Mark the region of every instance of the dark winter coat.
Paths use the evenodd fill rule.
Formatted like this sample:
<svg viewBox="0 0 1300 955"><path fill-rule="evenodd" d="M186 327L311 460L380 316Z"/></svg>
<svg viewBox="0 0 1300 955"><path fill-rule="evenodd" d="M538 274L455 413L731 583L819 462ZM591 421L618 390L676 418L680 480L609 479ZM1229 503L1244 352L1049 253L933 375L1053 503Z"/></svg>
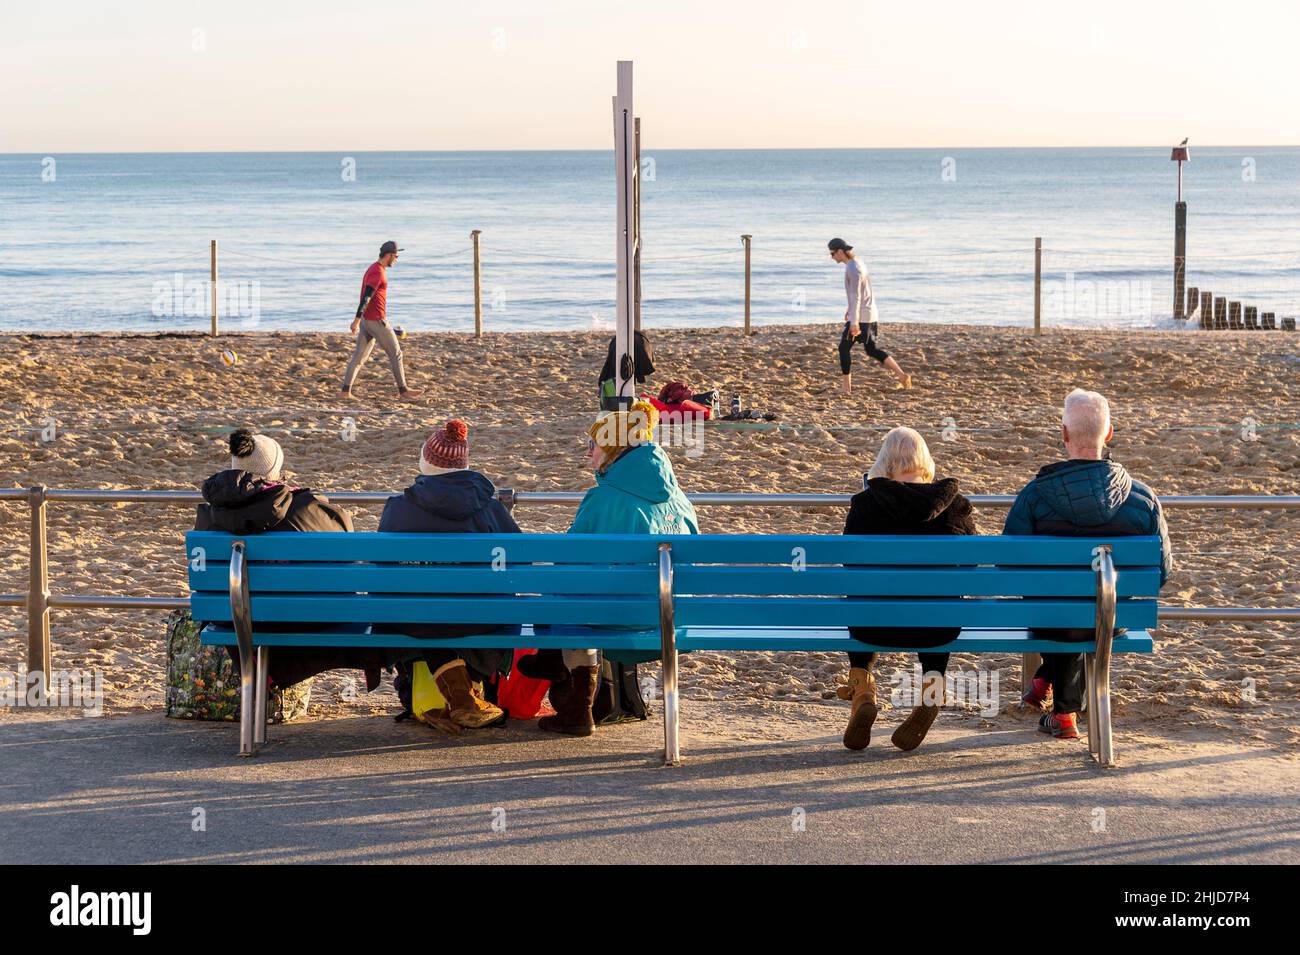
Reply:
<svg viewBox="0 0 1300 955"><path fill-rule="evenodd" d="M1050 464L1042 468L1034 479L1020 491L1006 519L1003 533L1009 535L1108 536L1160 535L1161 540L1161 586L1167 581L1173 566L1168 530L1158 498L1147 485L1132 478L1123 466L1111 460L1072 460Z"/></svg>
<svg viewBox="0 0 1300 955"><path fill-rule="evenodd" d="M202 492L205 502L198 507L194 530L219 530L241 535L252 535L268 532L352 532L351 514L310 489L293 487L282 483L261 481L246 471L229 468L203 481ZM272 680L278 687L287 687L320 673L335 669L361 669L365 671L368 691L379 686L381 669L399 658L396 652L387 650L304 647L278 647L270 653L269 672ZM290 632L316 631L329 624L257 623L258 629ZM231 653L237 669L239 664L237 653Z"/></svg>
<svg viewBox="0 0 1300 955"><path fill-rule="evenodd" d="M422 475L401 494L388 498L378 527L381 532L438 533L522 533L507 508L495 497L496 490L492 482L480 473L470 470L458 470L435 475ZM401 633L429 639L465 636L507 629L504 625L444 624L412 623L408 624L377 624L373 629L379 632ZM479 674L487 675L508 665L511 654L507 649L461 649L455 653Z"/></svg>
<svg viewBox="0 0 1300 955"><path fill-rule="evenodd" d="M204 481L202 491L205 503L199 506L194 530L221 530L236 534L254 534L266 532L300 532L353 531L351 515L310 489L263 481L242 470L230 469L221 471Z"/></svg>
<svg viewBox="0 0 1300 955"><path fill-rule="evenodd" d="M931 483L907 483L885 478L871 478L866 488L852 499L844 530L844 534L883 535L973 535L977 533L971 502L961 494L957 479L946 479ZM939 627L898 629L892 628L850 627L850 633L857 639L880 645L923 648L946 644L957 637L961 628Z"/></svg>

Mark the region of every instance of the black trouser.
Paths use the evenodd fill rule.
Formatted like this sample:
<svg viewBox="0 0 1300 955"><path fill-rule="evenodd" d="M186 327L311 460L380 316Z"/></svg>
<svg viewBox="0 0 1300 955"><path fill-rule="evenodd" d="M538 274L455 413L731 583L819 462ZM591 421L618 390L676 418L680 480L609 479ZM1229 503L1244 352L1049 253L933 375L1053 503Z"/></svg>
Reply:
<svg viewBox="0 0 1300 955"><path fill-rule="evenodd" d="M1082 708L1085 690L1084 653L1042 653L1042 663L1034 675L1051 683L1053 690L1053 712L1057 714L1078 713ZM1053 629L1032 631L1032 637L1063 642L1092 642L1095 638L1095 631L1090 629Z"/></svg>
<svg viewBox="0 0 1300 955"><path fill-rule="evenodd" d="M843 329L838 347L841 370L844 375L851 374L852 352L854 345L860 342L868 356L883 364L889 357L888 353L876 345L876 338L878 334L878 323L874 322L860 325L860 333L855 337L851 335L850 324L846 322Z"/></svg>
<svg viewBox="0 0 1300 955"><path fill-rule="evenodd" d="M946 652L918 652L918 657L924 675L935 671L941 675L945 674L949 662L950 654ZM878 654L874 652L860 652L854 651L848 653L851 666L869 670L874 667Z"/></svg>
<svg viewBox="0 0 1300 955"><path fill-rule="evenodd" d="M946 652L921 652L952 642L959 634L961 629L947 628L912 628L901 630L852 626L848 628L853 638L870 644L917 649L923 673L937 672L945 675L950 655ZM869 651L849 651L850 666L870 669L874 666L878 653Z"/></svg>

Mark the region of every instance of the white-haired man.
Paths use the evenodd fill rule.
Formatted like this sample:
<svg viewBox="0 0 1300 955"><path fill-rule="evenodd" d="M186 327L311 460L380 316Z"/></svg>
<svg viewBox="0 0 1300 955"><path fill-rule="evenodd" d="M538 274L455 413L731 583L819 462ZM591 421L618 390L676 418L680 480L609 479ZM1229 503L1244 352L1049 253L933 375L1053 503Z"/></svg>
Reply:
<svg viewBox="0 0 1300 955"><path fill-rule="evenodd" d="M1161 586L1166 582L1173 566L1167 527L1157 495L1146 485L1132 478L1122 465L1110 460L1105 446L1113 436L1109 405L1102 394L1075 388L1065 399L1060 433L1069 459L1045 466L1018 495L1005 521L1004 535L1102 536L1160 535L1162 547ZM1062 739L1078 739L1077 714L1083 703L1083 653L1044 653L1042 665L1022 697L1025 705L1045 710L1049 691L1053 699L1052 712L1045 712L1040 721L1040 730ZM1036 637L1064 641L1091 641L1094 630L1040 630L1035 631Z"/></svg>

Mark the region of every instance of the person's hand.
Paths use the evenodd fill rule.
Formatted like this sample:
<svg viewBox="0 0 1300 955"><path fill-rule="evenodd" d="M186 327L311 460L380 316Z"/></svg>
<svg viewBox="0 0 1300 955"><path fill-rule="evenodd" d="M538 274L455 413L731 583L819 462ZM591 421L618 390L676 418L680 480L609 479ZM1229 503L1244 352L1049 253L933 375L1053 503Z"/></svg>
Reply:
<svg viewBox="0 0 1300 955"><path fill-rule="evenodd" d="M850 324L850 332L853 338L857 338L861 333L860 325L856 323Z"/></svg>
<svg viewBox="0 0 1300 955"><path fill-rule="evenodd" d="M360 318L354 318L351 323L350 328L350 334L354 335L357 333L361 320Z"/></svg>

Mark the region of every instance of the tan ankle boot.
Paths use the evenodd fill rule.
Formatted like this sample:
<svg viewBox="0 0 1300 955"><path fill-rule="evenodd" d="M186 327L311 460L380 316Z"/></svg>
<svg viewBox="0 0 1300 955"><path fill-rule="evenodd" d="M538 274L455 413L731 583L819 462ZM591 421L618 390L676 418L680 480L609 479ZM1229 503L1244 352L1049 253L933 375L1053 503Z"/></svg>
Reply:
<svg viewBox="0 0 1300 955"><path fill-rule="evenodd" d="M852 750L861 750L869 745L872 726L879 712L876 702L876 690L873 672L866 669L854 667L850 669L848 682L837 689L837 694L840 698L852 701L850 720L843 736L843 745Z"/></svg>
<svg viewBox="0 0 1300 955"><path fill-rule="evenodd" d="M447 702L447 715L451 722L463 728L478 728L496 721L504 715L501 709L485 701L475 693L464 660L455 660L440 667L434 674L435 683Z"/></svg>
<svg viewBox="0 0 1300 955"><path fill-rule="evenodd" d="M924 703L914 708L907 718L898 726L892 735L892 743L902 751L911 751L918 747L924 739L939 714L940 705L929 705ZM927 676L923 680L922 690L923 700L935 699L939 704L943 703L945 682L942 676Z"/></svg>

